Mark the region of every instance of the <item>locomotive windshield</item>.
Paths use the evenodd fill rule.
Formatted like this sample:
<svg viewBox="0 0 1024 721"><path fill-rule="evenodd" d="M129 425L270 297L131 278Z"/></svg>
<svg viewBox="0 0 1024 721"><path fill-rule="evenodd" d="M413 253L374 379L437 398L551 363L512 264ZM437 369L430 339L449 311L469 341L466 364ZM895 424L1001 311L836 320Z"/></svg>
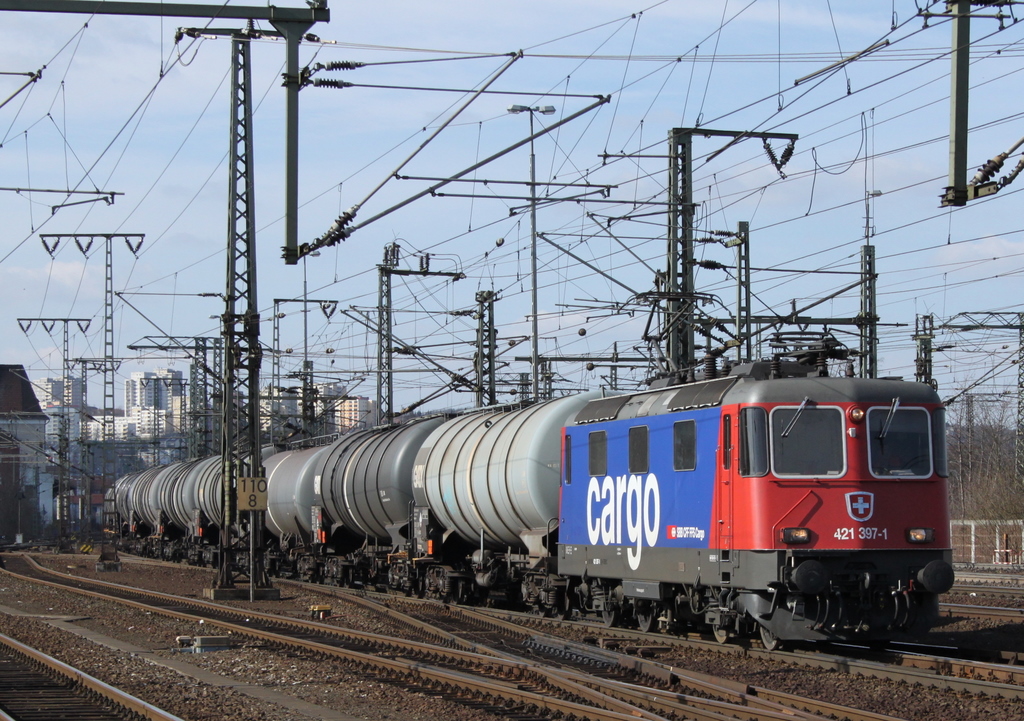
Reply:
<svg viewBox="0 0 1024 721"><path fill-rule="evenodd" d="M879 407L868 409L869 456L872 475L879 477L926 477L932 474L931 456L931 432L928 412L922 408L899 408L895 402L893 407Z"/></svg>
<svg viewBox="0 0 1024 721"><path fill-rule="evenodd" d="M842 475L845 469L844 438L844 417L841 409L833 407L819 407L810 405L806 402L797 407L777 407L771 411L771 440L772 466L776 476L798 476L805 477Z"/></svg>

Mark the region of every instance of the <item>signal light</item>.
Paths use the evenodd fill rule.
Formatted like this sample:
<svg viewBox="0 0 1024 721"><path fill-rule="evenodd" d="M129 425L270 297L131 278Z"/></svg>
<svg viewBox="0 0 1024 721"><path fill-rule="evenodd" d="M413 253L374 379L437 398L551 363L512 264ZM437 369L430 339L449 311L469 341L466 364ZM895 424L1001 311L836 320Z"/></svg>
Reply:
<svg viewBox="0 0 1024 721"><path fill-rule="evenodd" d="M906 534L907 541L911 543L932 543L934 540L934 529L930 528L908 528Z"/></svg>
<svg viewBox="0 0 1024 721"><path fill-rule="evenodd" d="M810 542L811 538L811 531L807 528L783 528L781 534L782 542L789 544L805 544Z"/></svg>

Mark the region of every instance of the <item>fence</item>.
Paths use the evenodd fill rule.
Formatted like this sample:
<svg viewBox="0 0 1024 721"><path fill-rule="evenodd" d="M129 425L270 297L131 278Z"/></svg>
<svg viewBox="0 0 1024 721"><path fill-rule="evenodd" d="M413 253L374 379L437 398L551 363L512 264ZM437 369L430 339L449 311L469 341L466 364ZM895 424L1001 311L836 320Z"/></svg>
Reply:
<svg viewBox="0 0 1024 721"><path fill-rule="evenodd" d="M1024 554L1024 520L952 520L951 525L951 532L954 563L981 565L1020 565Z"/></svg>

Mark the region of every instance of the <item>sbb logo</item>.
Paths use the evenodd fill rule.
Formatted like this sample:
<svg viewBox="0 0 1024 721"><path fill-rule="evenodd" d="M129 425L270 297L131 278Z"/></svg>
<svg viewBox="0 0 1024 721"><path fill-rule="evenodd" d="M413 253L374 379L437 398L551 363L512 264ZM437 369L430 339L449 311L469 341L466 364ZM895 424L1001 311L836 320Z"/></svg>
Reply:
<svg viewBox="0 0 1024 721"><path fill-rule="evenodd" d="M595 477L590 479L587 491L587 513L589 542L595 545L623 545L623 528L631 548L627 548L627 561L631 569L636 570L640 565L643 545L654 546L657 540L660 526L660 490L657 477L651 473L644 478L639 475L633 474L614 477L606 476L601 480Z"/></svg>

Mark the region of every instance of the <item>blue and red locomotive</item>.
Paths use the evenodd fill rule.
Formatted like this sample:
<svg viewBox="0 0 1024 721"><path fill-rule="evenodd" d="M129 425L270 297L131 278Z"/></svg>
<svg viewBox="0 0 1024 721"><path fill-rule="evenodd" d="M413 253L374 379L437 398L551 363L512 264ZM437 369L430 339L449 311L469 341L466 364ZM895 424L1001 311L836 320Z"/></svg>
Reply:
<svg viewBox="0 0 1024 721"><path fill-rule="evenodd" d="M928 630L938 616L937 597L952 585L946 475L944 409L927 384L802 375L800 365L774 377L769 363L740 367L729 377L592 402L566 427L558 571L572 579L569 594L578 607L600 611L610 624L628 614L646 629L660 618L708 623L719 638L758 630L768 646L780 639L884 639L899 632Z"/></svg>
<svg viewBox="0 0 1024 721"><path fill-rule="evenodd" d="M279 453L266 458L269 499L267 557L274 572L335 584L372 585L465 603L505 602L560 614L599 614L607 624L635 624L642 628L709 627L719 639L757 633L770 648L782 640L879 640L929 629L937 617L937 597L953 585L947 498L944 410L934 390L922 383L823 376L824 362L813 367L779 359L736 366L717 377L621 395L580 394L524 407L486 409L342 435L331 445ZM214 559L221 497L216 461L211 459L176 464L124 477L112 489L126 545L147 554L210 563Z"/></svg>

